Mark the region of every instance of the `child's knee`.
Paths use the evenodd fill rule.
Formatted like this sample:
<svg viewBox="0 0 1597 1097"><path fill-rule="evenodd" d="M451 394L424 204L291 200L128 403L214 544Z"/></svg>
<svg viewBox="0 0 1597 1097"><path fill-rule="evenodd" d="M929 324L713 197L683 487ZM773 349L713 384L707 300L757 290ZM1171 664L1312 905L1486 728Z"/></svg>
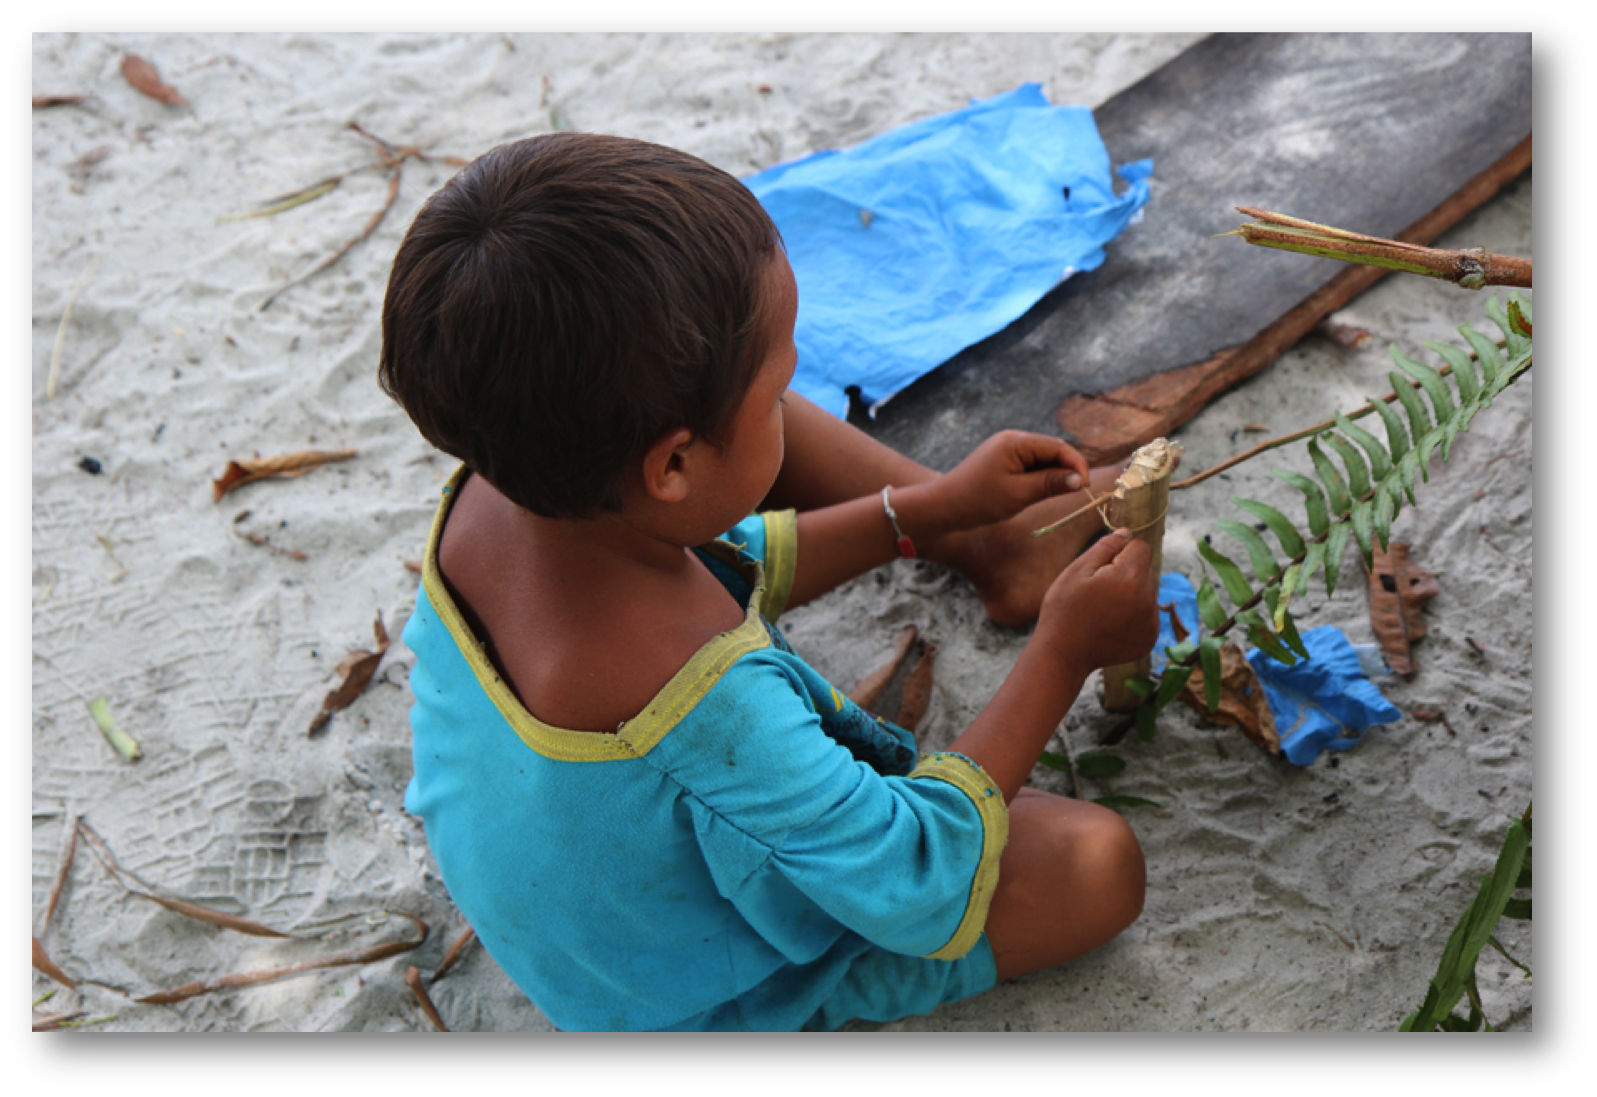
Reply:
<svg viewBox="0 0 1597 1097"><path fill-rule="evenodd" d="M1143 909L1146 885L1146 865L1140 844L1133 830L1123 817L1109 809L1099 808L1078 822L1079 830L1074 839L1074 855L1085 878L1083 884L1108 919L1118 923L1122 929L1134 922Z"/></svg>

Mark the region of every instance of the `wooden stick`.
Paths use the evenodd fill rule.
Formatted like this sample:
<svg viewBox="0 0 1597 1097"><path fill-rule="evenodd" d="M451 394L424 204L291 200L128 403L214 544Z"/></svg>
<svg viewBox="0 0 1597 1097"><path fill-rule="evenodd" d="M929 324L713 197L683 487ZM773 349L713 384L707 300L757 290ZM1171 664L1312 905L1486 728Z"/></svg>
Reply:
<svg viewBox="0 0 1597 1097"><path fill-rule="evenodd" d="M1162 563L1162 542L1169 499L1170 476L1182 448L1161 437L1139 448L1120 477L1108 505L1108 521L1114 529L1131 529L1134 538L1145 541L1152 550L1151 570L1156 582ZM1103 706L1107 711L1124 712L1135 710L1144 701L1126 685L1126 679L1136 675L1149 675L1151 668L1151 653L1136 662L1105 668L1103 675Z"/></svg>

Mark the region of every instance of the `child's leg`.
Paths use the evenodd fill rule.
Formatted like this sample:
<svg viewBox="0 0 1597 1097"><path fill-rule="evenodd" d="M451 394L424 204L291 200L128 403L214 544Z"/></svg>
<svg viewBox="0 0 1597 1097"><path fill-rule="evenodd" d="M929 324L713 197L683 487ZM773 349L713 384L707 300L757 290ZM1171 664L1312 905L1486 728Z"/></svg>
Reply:
<svg viewBox="0 0 1597 1097"><path fill-rule="evenodd" d="M1132 829L1117 813L1094 804L1023 787L1010 806L1010 838L1002 855L999 880L985 926L1000 981L1067 961L1102 946L1129 926L1142 911L1146 879L1143 855Z"/></svg>
<svg viewBox="0 0 1597 1097"><path fill-rule="evenodd" d="M921 555L954 568L971 581L991 618L998 624L1019 628L1035 620L1043 597L1056 575L1079 554L1093 534L1102 530L1102 522L1090 513L1045 538L1031 538L1030 532L1082 506L1089 497L1081 491L1038 504L1009 521L917 546ZM936 474L789 390L786 396L784 465L765 505L772 508L816 509L880 491L884 485L906 485L930 478ZM1093 470L1090 487L1097 494L1110 489L1124 464Z"/></svg>

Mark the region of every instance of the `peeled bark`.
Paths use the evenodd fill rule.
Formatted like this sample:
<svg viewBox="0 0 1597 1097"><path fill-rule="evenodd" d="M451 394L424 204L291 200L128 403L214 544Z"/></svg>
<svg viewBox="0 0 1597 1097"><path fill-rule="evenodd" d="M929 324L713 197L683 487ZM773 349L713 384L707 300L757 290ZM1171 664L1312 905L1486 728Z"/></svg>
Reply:
<svg viewBox="0 0 1597 1097"><path fill-rule="evenodd" d="M1170 477L1183 448L1161 437L1139 448L1119 478L1107 506L1107 518L1111 527L1131 529L1134 538L1147 542L1152 551L1151 570L1156 582L1162 566L1162 542L1169 499ZM1103 704L1106 711L1133 712L1143 700L1125 684L1129 677L1149 674L1151 669L1150 655L1135 662L1106 668L1103 672Z"/></svg>

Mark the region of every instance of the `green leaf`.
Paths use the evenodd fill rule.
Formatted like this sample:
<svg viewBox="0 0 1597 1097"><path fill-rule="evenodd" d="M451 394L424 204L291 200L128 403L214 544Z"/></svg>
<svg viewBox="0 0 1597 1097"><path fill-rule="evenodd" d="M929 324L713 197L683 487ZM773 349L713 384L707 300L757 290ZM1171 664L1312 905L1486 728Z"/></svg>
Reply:
<svg viewBox="0 0 1597 1097"><path fill-rule="evenodd" d="M1457 329L1475 352L1477 362L1481 368L1487 388L1490 390L1501 374L1504 361L1502 353L1493 340L1466 324Z"/></svg>
<svg viewBox="0 0 1597 1097"><path fill-rule="evenodd" d="M1098 778L1113 776L1124 771L1126 767L1126 761L1118 755L1108 753L1082 755L1075 760L1077 772L1083 777Z"/></svg>
<svg viewBox="0 0 1597 1097"><path fill-rule="evenodd" d="M1374 540L1383 550L1390 545L1389 531L1391 522L1397 515L1397 501L1400 497L1400 490L1395 483L1385 482L1377 490L1371 513Z"/></svg>
<svg viewBox="0 0 1597 1097"><path fill-rule="evenodd" d="M1200 539L1197 545L1200 555L1214 567L1229 597L1235 606L1247 602L1254 594L1237 564L1216 550L1206 539Z"/></svg>
<svg viewBox="0 0 1597 1097"><path fill-rule="evenodd" d="M1311 656L1298 631L1294 620L1289 613L1282 612L1278 617L1276 630L1285 644L1303 659L1308 660Z"/></svg>
<svg viewBox="0 0 1597 1097"><path fill-rule="evenodd" d="M1171 663L1181 664L1187 662L1196 650L1197 644L1190 639L1166 646L1165 652L1166 657Z"/></svg>
<svg viewBox="0 0 1597 1097"><path fill-rule="evenodd" d="M1055 771L1070 773L1071 763L1069 757L1065 755L1044 750L1039 754L1038 764Z"/></svg>
<svg viewBox="0 0 1597 1097"><path fill-rule="evenodd" d="M1399 403L1402 404L1409 421L1411 438L1416 445L1431 428L1430 417L1423 402L1408 379L1397 372L1389 372L1388 376ZM1395 356L1399 353L1394 345L1392 351Z"/></svg>
<svg viewBox="0 0 1597 1097"><path fill-rule="evenodd" d="M1495 936L1490 936L1487 943L1509 962L1524 972L1527 977L1532 977L1533 973L1527 966L1510 954Z"/></svg>
<svg viewBox="0 0 1597 1097"><path fill-rule="evenodd" d="M1205 575L1197 591L1197 600L1201 623L1207 631L1216 632L1224 625L1227 615L1214 588Z"/></svg>
<svg viewBox="0 0 1597 1097"><path fill-rule="evenodd" d="M1199 646L1199 656L1202 669L1205 700L1207 711L1212 714L1218 710L1221 697L1221 682L1222 674L1220 650L1223 644L1223 637L1211 636L1204 639Z"/></svg>
<svg viewBox="0 0 1597 1097"><path fill-rule="evenodd" d="M1156 730L1157 708L1151 704L1144 704L1137 709L1135 715L1135 721L1137 733L1140 740L1145 742L1153 740Z"/></svg>
<svg viewBox="0 0 1597 1097"><path fill-rule="evenodd" d="M1391 463L1385 447L1372 435L1354 423L1339 411L1335 420L1339 429L1358 444L1368 456L1372 479L1379 481L1384 479L1391 471Z"/></svg>
<svg viewBox="0 0 1597 1097"><path fill-rule="evenodd" d="M1152 704L1156 711L1161 711L1176 698L1193 671L1193 666L1168 665L1160 678L1159 687Z"/></svg>
<svg viewBox="0 0 1597 1097"><path fill-rule="evenodd" d="M1303 553L1305 548L1303 539L1289 519L1279 511L1269 505L1240 497L1232 497L1231 501L1240 508L1253 515L1264 523L1274 533L1288 559L1295 559Z"/></svg>
<svg viewBox="0 0 1597 1097"><path fill-rule="evenodd" d="M1349 526L1344 523L1333 527L1326 540L1325 563L1325 581L1328 598L1333 595L1335 584L1339 577L1341 561L1350 532Z"/></svg>
<svg viewBox="0 0 1597 1097"><path fill-rule="evenodd" d="M1405 427L1402 420L1388 402L1382 399L1371 399L1370 404L1382 420L1390 443L1390 453L1394 462L1400 460L1408 451L1410 446Z"/></svg>
<svg viewBox="0 0 1597 1097"><path fill-rule="evenodd" d="M1320 487L1313 481L1299 473L1281 470L1272 470L1272 475L1297 488L1304 496L1307 517L1312 535L1318 537L1324 534L1329 527L1329 516L1324 495Z"/></svg>
<svg viewBox="0 0 1597 1097"><path fill-rule="evenodd" d="M1480 388L1472 357L1459 347L1434 341L1426 341L1424 345L1444 359L1452 368L1452 374L1465 401L1475 400Z"/></svg>
<svg viewBox="0 0 1597 1097"><path fill-rule="evenodd" d="M1532 920L1532 899L1509 899L1505 905L1501 916L1517 920Z"/></svg>
<svg viewBox="0 0 1597 1097"><path fill-rule="evenodd" d="M1309 544L1297 582L1301 589L1307 590L1310 582L1315 572L1324 566L1325 543L1320 540Z"/></svg>
<svg viewBox="0 0 1597 1097"><path fill-rule="evenodd" d="M1518 820L1511 823L1492 874L1483 880L1475 897L1451 933L1444 948L1434 981L1439 988L1438 1010L1450 1011L1472 982L1476 961L1510 900L1519 871L1530 842L1530 834Z"/></svg>
<svg viewBox="0 0 1597 1097"><path fill-rule="evenodd" d="M1485 309L1486 314L1504 334L1506 348L1510 358L1523 351L1529 343L1529 339L1525 331L1513 322L1501 299L1494 294L1487 302ZM1516 312L1520 311L1515 300L1511 297L1510 305Z"/></svg>
<svg viewBox="0 0 1597 1097"><path fill-rule="evenodd" d="M1283 665L1292 666L1298 661L1298 657L1285 646L1255 608L1237 614L1237 621L1246 627L1249 638L1258 648Z"/></svg>
<svg viewBox="0 0 1597 1097"><path fill-rule="evenodd" d="M1411 358L1394 348L1391 355L1401 369L1420 383L1430 400L1435 412L1437 423L1443 422L1450 418L1456 410L1450 390L1441 374L1433 368Z"/></svg>
<svg viewBox="0 0 1597 1097"><path fill-rule="evenodd" d="M1267 581L1279 573L1281 568L1262 536L1250 526L1227 519L1219 519L1214 522L1216 528L1227 533L1242 543L1249 555L1250 561L1255 577L1262 582Z"/></svg>
<svg viewBox="0 0 1597 1097"><path fill-rule="evenodd" d="M1338 517L1344 516L1352 504L1347 484L1334 465L1319 446L1316 439L1311 438L1308 442L1307 448L1319 478L1326 487L1332 511Z"/></svg>
<svg viewBox="0 0 1597 1097"><path fill-rule="evenodd" d="M1442 440L1444 432L1443 430L1432 430L1426 434L1419 444L1417 450L1419 467L1422 475L1428 483L1428 467L1433 451Z"/></svg>
<svg viewBox="0 0 1597 1097"><path fill-rule="evenodd" d="M1123 795L1108 795L1094 799L1094 803L1107 807L1115 809L1135 807L1149 807L1157 809L1163 807L1160 803L1139 797Z"/></svg>
<svg viewBox="0 0 1597 1097"><path fill-rule="evenodd" d="M1355 502L1365 497L1372 489L1367 467L1362 454L1351 442L1332 432L1327 432L1323 437L1330 446L1339 453L1348 472L1348 483L1351 494Z"/></svg>
<svg viewBox="0 0 1597 1097"><path fill-rule="evenodd" d="M1153 695L1155 684L1149 676L1139 674L1128 677L1124 682L1125 686L1140 698L1146 700Z"/></svg>
<svg viewBox="0 0 1597 1097"><path fill-rule="evenodd" d="M1416 472L1421 470L1418 450L1409 450L1397 463L1395 468L1399 483L1402 485L1411 505L1416 505L1414 482Z"/></svg>
<svg viewBox="0 0 1597 1097"><path fill-rule="evenodd" d="M1373 531L1372 504L1355 504L1351 513L1350 520L1355 540L1358 545L1367 570L1373 570L1373 558L1372 537Z"/></svg>
<svg viewBox="0 0 1597 1097"><path fill-rule="evenodd" d="M1272 606L1272 620L1278 632L1282 626L1283 619L1287 616L1287 607L1293 594L1297 591L1302 574L1301 565L1294 562L1285 569L1279 587L1279 597L1276 605Z"/></svg>

